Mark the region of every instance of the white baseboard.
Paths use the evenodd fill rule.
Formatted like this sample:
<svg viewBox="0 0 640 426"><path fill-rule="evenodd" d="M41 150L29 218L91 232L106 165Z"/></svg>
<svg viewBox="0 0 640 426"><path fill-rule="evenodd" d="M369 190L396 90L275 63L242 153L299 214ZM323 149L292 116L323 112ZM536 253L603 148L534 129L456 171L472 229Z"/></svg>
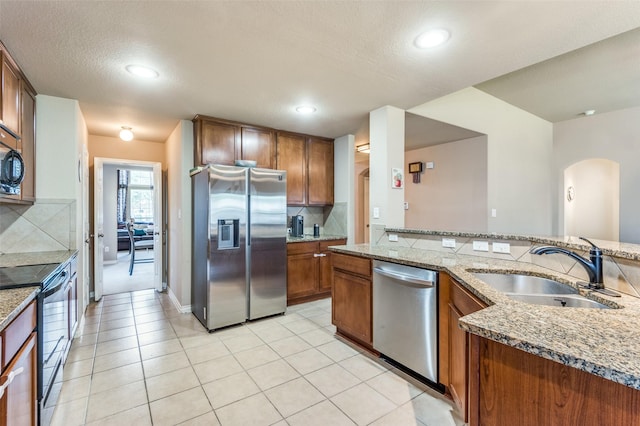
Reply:
<svg viewBox="0 0 640 426"><path fill-rule="evenodd" d="M170 299L176 308L180 313L191 313L191 305L181 305L178 299L173 292L171 288L172 287L167 287L167 292L170 298Z"/></svg>

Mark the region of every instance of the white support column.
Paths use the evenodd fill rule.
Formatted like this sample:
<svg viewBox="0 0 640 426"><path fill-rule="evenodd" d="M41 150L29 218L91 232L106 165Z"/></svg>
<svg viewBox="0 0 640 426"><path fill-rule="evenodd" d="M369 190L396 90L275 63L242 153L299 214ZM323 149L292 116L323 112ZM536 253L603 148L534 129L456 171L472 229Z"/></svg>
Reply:
<svg viewBox="0 0 640 426"><path fill-rule="evenodd" d="M403 207L405 178L404 173L404 146L405 124L405 111L392 106L386 106L370 112L370 214L370 240L372 244L376 244L379 233L385 227L404 227L404 211ZM396 188L392 186L393 178L392 169L398 169L402 175L403 181L402 188Z"/></svg>

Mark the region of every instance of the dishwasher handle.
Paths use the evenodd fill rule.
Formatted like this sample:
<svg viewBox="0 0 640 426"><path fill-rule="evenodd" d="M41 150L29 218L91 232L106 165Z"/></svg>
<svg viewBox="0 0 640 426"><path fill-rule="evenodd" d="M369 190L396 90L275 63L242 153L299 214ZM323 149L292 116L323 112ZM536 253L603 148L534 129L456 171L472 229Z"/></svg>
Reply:
<svg viewBox="0 0 640 426"><path fill-rule="evenodd" d="M391 271L378 267L374 267L373 270L374 272L387 277L400 281L399 285L400 284L409 286L414 287L424 288L435 287L436 283L431 280L426 280L412 275L408 275Z"/></svg>

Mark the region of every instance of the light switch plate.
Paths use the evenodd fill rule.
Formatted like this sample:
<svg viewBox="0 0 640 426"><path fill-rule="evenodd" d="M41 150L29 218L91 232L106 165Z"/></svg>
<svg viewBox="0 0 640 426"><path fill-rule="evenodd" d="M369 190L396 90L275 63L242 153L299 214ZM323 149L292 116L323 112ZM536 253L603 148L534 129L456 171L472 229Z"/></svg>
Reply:
<svg viewBox="0 0 640 426"><path fill-rule="evenodd" d="M389 234L388 237L389 241L392 242L397 242L398 240L398 235L396 234Z"/></svg>
<svg viewBox="0 0 640 426"><path fill-rule="evenodd" d="M375 219L379 219L380 217L379 207L374 207L373 210L373 218Z"/></svg>
<svg viewBox="0 0 640 426"><path fill-rule="evenodd" d="M456 243L455 239L447 238L443 238L442 241L442 246L445 247L450 248L454 248L456 247Z"/></svg>
<svg viewBox="0 0 640 426"><path fill-rule="evenodd" d="M492 244L493 252L495 253L499 253L510 254L510 244L508 243L501 243L495 242Z"/></svg>
<svg viewBox="0 0 640 426"><path fill-rule="evenodd" d="M403 204L404 210L408 210L409 208L409 204L408 202L404 202Z"/></svg>
<svg viewBox="0 0 640 426"><path fill-rule="evenodd" d="M476 251L480 251L487 252L489 251L488 242L486 241L473 241L473 250Z"/></svg>

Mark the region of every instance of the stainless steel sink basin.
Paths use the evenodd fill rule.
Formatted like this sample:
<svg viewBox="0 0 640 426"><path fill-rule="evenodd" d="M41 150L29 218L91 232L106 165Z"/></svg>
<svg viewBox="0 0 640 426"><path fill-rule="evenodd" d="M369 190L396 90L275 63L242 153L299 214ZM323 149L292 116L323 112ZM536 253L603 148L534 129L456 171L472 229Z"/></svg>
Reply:
<svg viewBox="0 0 640 426"><path fill-rule="evenodd" d="M472 274L495 289L503 293L511 299L526 303L562 307L611 309L611 307L585 297L579 294L578 290L568 285L549 279L539 277L519 274L485 273L474 273Z"/></svg>
<svg viewBox="0 0 640 426"><path fill-rule="evenodd" d="M540 294L508 294L506 295L512 299L526 303L544 305L561 307L582 308L587 308L610 309L610 307L598 302L579 295L562 295Z"/></svg>
<svg viewBox="0 0 640 426"><path fill-rule="evenodd" d="M474 273L475 276L498 291L506 293L545 294L579 294L578 290L568 285L549 279L533 276L518 274L484 273Z"/></svg>

